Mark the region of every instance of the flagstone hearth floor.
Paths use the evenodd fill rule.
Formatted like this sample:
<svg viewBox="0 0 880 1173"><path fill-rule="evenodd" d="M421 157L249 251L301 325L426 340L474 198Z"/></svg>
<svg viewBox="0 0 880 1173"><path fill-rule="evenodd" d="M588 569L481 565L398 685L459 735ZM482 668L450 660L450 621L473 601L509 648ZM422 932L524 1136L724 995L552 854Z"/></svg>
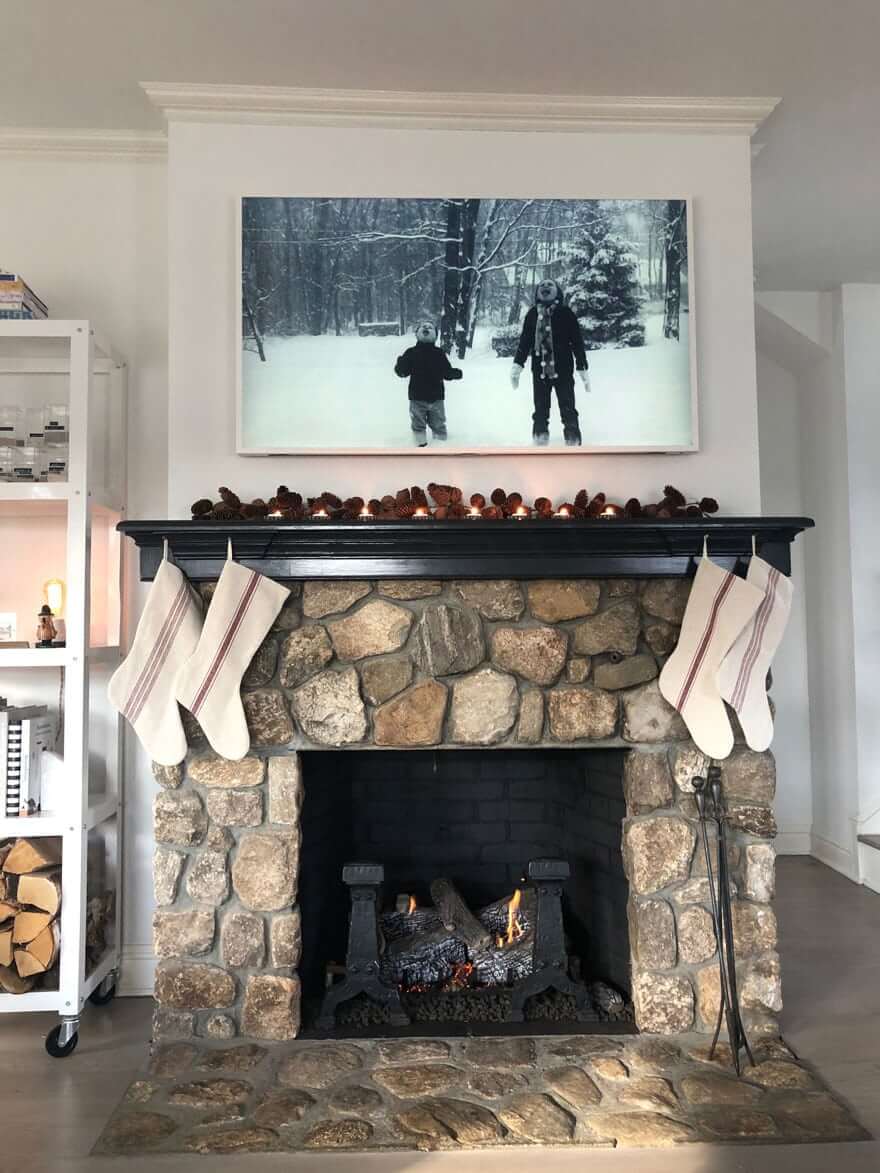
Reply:
<svg viewBox="0 0 880 1173"><path fill-rule="evenodd" d="M760 1041L755 1047L756 1066L736 1080L726 1048L710 1062L705 1037L565 1036L543 1037L304 1041L269 1048L246 1042L228 1045L173 1043L157 1049L144 1076L132 1084L96 1146L95 1153L183 1152L213 1154L294 1150L316 1151L465 1149L516 1145L661 1147L703 1141L762 1144L866 1140L869 1135L781 1040Z"/></svg>

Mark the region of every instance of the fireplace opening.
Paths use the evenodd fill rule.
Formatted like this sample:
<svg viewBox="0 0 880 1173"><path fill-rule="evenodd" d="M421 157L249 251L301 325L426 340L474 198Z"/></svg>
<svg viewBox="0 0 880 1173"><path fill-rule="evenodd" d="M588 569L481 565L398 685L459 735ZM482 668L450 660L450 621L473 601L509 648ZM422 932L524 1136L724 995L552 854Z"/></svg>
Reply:
<svg viewBox="0 0 880 1173"><path fill-rule="evenodd" d="M622 750L507 750L476 751L321 751L302 754L304 791L299 901L302 917L303 1029L344 1035L499 1029L632 1030L630 1004L630 951L627 912L628 888L621 854L621 828L625 812Z"/></svg>

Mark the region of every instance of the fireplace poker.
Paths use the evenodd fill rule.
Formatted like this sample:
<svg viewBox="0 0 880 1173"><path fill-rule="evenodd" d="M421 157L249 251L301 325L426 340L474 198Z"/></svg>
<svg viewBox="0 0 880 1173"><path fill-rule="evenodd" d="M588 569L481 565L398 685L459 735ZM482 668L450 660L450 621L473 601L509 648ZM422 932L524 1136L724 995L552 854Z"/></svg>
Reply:
<svg viewBox="0 0 880 1173"><path fill-rule="evenodd" d="M722 1022L726 1020L730 1045L737 1075L741 1074L740 1050L744 1049L750 1063L755 1065L742 1020L737 987L729 871L726 809L721 788L721 772L718 766L710 766L707 779L694 778L693 785L700 822L701 836L706 864L713 923L719 956L720 1000L718 1017L709 1054L713 1058L719 1038ZM708 828L709 820L716 822L716 841L718 845L718 869L717 882L712 864Z"/></svg>

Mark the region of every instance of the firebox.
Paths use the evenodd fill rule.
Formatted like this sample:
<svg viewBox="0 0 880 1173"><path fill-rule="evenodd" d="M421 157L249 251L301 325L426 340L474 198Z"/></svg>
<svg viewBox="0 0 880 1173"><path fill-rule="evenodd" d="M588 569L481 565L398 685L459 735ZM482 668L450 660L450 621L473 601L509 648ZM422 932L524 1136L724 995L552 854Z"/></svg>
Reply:
<svg viewBox="0 0 880 1173"><path fill-rule="evenodd" d="M620 843L624 818L623 750L497 749L483 750L328 752L303 753L300 888L304 1028L340 1034L385 1033L401 1027L444 1023L443 1030L490 1023L515 1031L517 1022L567 1023L569 1029L630 1029L630 948L627 915L628 889Z"/></svg>

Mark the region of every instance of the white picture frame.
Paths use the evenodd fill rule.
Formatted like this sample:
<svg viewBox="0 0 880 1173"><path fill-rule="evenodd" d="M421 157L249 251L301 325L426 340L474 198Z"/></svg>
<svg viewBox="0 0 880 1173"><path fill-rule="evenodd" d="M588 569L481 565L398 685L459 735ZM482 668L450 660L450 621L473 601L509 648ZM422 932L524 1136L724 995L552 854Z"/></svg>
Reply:
<svg viewBox="0 0 880 1173"><path fill-rule="evenodd" d="M698 367L699 334L695 266L695 202L691 196L665 194L661 196L614 197L594 196L582 198L601 202L626 204L635 201L667 202L673 200L680 201L686 208L687 287L686 309L688 327L686 366L688 378L686 407L688 435L684 442L609 443L591 444L587 436L580 446L570 447L557 443L537 448L528 440L520 444L446 443L441 447L432 446L427 450L434 456L543 455L684 454L700 451L700 401ZM322 445L305 445L294 443L254 443L247 433L244 416L247 409L243 360L245 337L242 308L243 223L242 208L247 200L297 200L307 197L242 194L235 201L235 286L234 297L235 431L236 453L241 456L410 456L424 459L425 452L410 444L393 444L385 446L361 446L356 444ZM388 197L327 197L326 200L383 199ZM526 382L530 373L526 370L521 378ZM399 341L402 347L408 340L400 336ZM418 197L399 197L406 201Z"/></svg>

